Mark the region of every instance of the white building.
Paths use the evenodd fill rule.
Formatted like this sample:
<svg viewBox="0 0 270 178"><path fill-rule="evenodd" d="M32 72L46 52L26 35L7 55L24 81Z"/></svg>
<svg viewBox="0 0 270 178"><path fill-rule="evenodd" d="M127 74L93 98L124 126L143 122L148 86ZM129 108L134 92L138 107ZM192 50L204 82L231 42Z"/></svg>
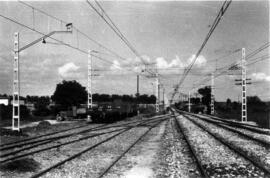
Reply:
<svg viewBox="0 0 270 178"><path fill-rule="evenodd" d="M7 97L0 97L0 106L2 104L6 106L9 105L9 98Z"/></svg>

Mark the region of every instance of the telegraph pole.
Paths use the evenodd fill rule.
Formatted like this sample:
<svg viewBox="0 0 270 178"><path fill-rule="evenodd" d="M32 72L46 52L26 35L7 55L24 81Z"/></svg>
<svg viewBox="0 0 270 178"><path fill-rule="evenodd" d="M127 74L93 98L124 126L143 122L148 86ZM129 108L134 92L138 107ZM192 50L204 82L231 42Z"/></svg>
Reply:
<svg viewBox="0 0 270 178"><path fill-rule="evenodd" d="M211 80L211 105L210 103L211 109L211 115L214 115L214 73L212 73Z"/></svg>
<svg viewBox="0 0 270 178"><path fill-rule="evenodd" d="M137 75L137 89L136 102L137 114L138 116L140 112L139 111L139 75Z"/></svg>
<svg viewBox="0 0 270 178"><path fill-rule="evenodd" d="M19 45L19 33L17 32L15 32L14 37L14 56L13 75L13 105L12 110L13 108L12 115L12 130L15 131L20 131L20 74L19 57L19 53L24 50L36 44L41 41L43 42L41 43L46 43L45 39L55 34L60 33L72 33L72 23L70 23L66 25L67 29L66 31L53 31L48 34L43 36L24 46L20 48Z"/></svg>
<svg viewBox="0 0 270 178"><path fill-rule="evenodd" d="M87 79L88 83L87 87L88 95L88 100L87 105L88 109L92 109L92 50L89 50L88 55L88 81ZM90 117L89 114L88 117Z"/></svg>
<svg viewBox="0 0 270 178"><path fill-rule="evenodd" d="M246 105L247 107L246 102L247 102L246 99L246 65L245 52L245 48L242 48L242 122L245 121L247 121L247 109Z"/></svg>
<svg viewBox="0 0 270 178"><path fill-rule="evenodd" d="M191 108L190 97L190 92L189 90L188 100L189 104L188 102L188 111L191 112Z"/></svg>
<svg viewBox="0 0 270 178"><path fill-rule="evenodd" d="M242 74L242 79L237 79L234 81L239 82L241 81L241 83L236 83L236 85L241 85L242 87L242 105L241 120L242 122L247 121L247 94L246 96L247 90L247 85L252 83L250 82L246 82L252 79L249 78L248 80L246 77L246 65L245 52L245 48L242 48L242 58L241 62Z"/></svg>
<svg viewBox="0 0 270 178"><path fill-rule="evenodd" d="M17 31L14 35L14 61L13 80L13 109L12 126L12 130L15 131L19 131L20 129L20 91L20 85L19 66L19 34Z"/></svg>
<svg viewBox="0 0 270 178"><path fill-rule="evenodd" d="M139 75L137 75L137 96L139 96Z"/></svg>
<svg viewBox="0 0 270 178"><path fill-rule="evenodd" d="M156 109L156 113L159 113L159 83L158 74L156 71L156 104L155 105Z"/></svg>
<svg viewBox="0 0 270 178"><path fill-rule="evenodd" d="M166 110L165 105L165 87L163 85L163 104L164 112Z"/></svg>

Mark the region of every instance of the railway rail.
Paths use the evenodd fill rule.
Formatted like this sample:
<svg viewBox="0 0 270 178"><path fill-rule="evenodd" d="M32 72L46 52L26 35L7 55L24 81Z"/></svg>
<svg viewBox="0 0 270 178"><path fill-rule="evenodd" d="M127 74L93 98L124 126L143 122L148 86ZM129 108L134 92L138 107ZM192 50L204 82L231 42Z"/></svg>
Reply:
<svg viewBox="0 0 270 178"><path fill-rule="evenodd" d="M126 155L129 151L130 150L144 138L151 130L163 122L165 120L162 120L157 123L155 123L149 127L147 131L145 132L137 139L126 149L125 150L125 151L116 158L107 168L103 171L102 172L98 177L99 178L101 178L105 176L118 161Z"/></svg>
<svg viewBox="0 0 270 178"><path fill-rule="evenodd" d="M248 130L256 133L270 135L270 130L257 126L244 123L236 122L237 121L232 121L216 117L217 116L213 116L202 114L199 115L199 114L190 113L183 111L178 110L178 112L185 113L183 114L188 114L193 116L198 117L202 119L211 119L216 122L218 122L218 121L223 124L230 125L228 126L236 127Z"/></svg>
<svg viewBox="0 0 270 178"><path fill-rule="evenodd" d="M239 127L236 125L229 125L205 118L200 117L196 115L190 115L186 113L185 112L184 116L191 117L189 116L195 117L204 121L208 123L214 124L222 129L224 129L235 133L238 134L243 137L247 139L253 140L254 141L268 148L270 148L270 138L269 140L265 139L262 139L259 136L264 136L266 138L268 138L270 135L266 134L258 133L259 132L254 132L254 134L260 135L257 137L251 136L253 134L249 134L245 133L245 130L249 130L247 129L241 128L243 131L239 130Z"/></svg>
<svg viewBox="0 0 270 178"><path fill-rule="evenodd" d="M192 146L190 142L187 137L187 136L184 132L182 127L177 120L175 114L174 117L174 122L176 126L176 128L179 134L181 134L183 136L185 143L186 141L187 146L190 151L192 157L195 161L197 165L199 171L202 177L209 178L210 176L204 168L201 161L197 155L196 151L195 150Z"/></svg>
<svg viewBox="0 0 270 178"><path fill-rule="evenodd" d="M269 167L259 160L255 158L241 149L241 146L237 146L231 143L227 140L225 139L221 136L211 131L206 127L202 125L203 124L197 122L189 116L186 115L188 114L184 114L184 117L190 121L195 125L203 130L225 146L227 147L234 152L250 162L256 167L262 171L268 176L270 175ZM265 149L269 150L269 146ZM251 139L248 137L246 137L246 139ZM222 128L220 127L220 129L224 129ZM193 114L192 116L194 117Z"/></svg>
<svg viewBox="0 0 270 178"><path fill-rule="evenodd" d="M59 134L70 131L76 131L83 128L89 129L89 128L94 130L95 129L107 129L109 127L121 127L121 124L117 123L113 124L115 125L109 124L102 124L98 126L93 127L91 128L91 125L87 124L86 126L84 123L84 125L71 128L67 129L65 129L54 132L49 133L36 136L35 136L28 138L20 140L13 142L6 143L4 144L0 144L0 151L7 149L10 149L15 147L15 145L18 145L18 147L23 146L23 144L24 144L31 141L41 139L40 141L44 141L41 138L50 136ZM132 121L135 122L139 122L137 121ZM160 116L156 116L157 118ZM36 143L39 141L35 142ZM130 123L132 123L131 121ZM13 146L10 146L11 145Z"/></svg>
<svg viewBox="0 0 270 178"><path fill-rule="evenodd" d="M156 118L147 120L131 122L124 124L111 126L99 128L100 129L89 129L74 133L56 137L44 139L42 142L37 141L37 145L36 142L32 143L23 143L19 145L15 145L13 148L17 147L23 147L21 148L15 150L11 149L11 151L4 153L2 152L0 156L1 159L0 162L2 164L6 162L34 154L37 153L49 150L54 148L58 148L62 146L67 145L95 137L107 134L120 131L126 128L132 128L132 124L136 124L143 125L153 121L159 118ZM73 140L55 144L46 146L47 143L48 144L52 143L52 141L56 141L57 140L74 136L84 133L91 133L94 131L101 131L110 128L115 128L119 127L121 128L115 130L102 132L100 133L96 133ZM47 147L43 148L37 149L37 147L43 145ZM29 152L18 155L17 154L24 151L29 151ZM29 150L34 149L33 152ZM26 145L28 146L24 147L21 146L24 146ZM5 158L7 159L2 159Z"/></svg>
<svg viewBox="0 0 270 178"><path fill-rule="evenodd" d="M150 128L147 130L149 131L154 127L159 124L165 120L166 120L166 117L161 117L159 118L155 118L155 120L147 121L149 122L142 121L141 123L137 123L135 126L131 126L127 128L123 129L115 134L93 145L71 156L49 167L31 176L31 178L36 178L41 176L58 167L66 163L67 162L72 160L91 150L92 150L102 144L107 142L124 133L130 130L135 127L143 125L148 124ZM126 150L125 153L124 153L116 160L100 175L101 177L106 174L115 163L123 157L123 155L129 150ZM136 144L140 141L143 136L140 137L140 138L136 140L136 143L133 143L130 147L134 146Z"/></svg>

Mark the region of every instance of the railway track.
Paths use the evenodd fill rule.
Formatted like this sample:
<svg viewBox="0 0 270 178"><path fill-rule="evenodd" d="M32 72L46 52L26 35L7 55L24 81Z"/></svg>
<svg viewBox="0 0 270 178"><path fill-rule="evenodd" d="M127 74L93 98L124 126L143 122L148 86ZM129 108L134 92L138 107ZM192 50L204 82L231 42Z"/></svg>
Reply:
<svg viewBox="0 0 270 178"><path fill-rule="evenodd" d="M203 119L211 119L213 121L221 123L221 124L230 126L245 129L251 131L255 133L262 134L270 135L270 130L257 126L244 123L237 122L219 118L217 117L203 114L203 115L196 114L178 110L178 112L179 112L190 115Z"/></svg>
<svg viewBox="0 0 270 178"><path fill-rule="evenodd" d="M249 153L246 150L242 149L243 147L239 141L239 144L237 146L236 143L233 143L227 140L219 134L214 132L204 125L203 124L196 121L189 116L185 116L185 118L208 134L210 135L218 141L238 155L242 157L250 162L257 168L262 171L265 175L270 176L269 165L266 165L265 162L261 161L262 160L258 158L258 155L256 158L256 155ZM263 150L268 150L269 152L269 148L264 148L262 147ZM249 139L249 137L246 137L246 139ZM219 129L224 129L220 127ZM207 124L209 124L208 122Z"/></svg>
<svg viewBox="0 0 270 178"><path fill-rule="evenodd" d="M93 127L88 125L81 127L77 127L73 129L64 130L63 132L71 131L71 130L76 132L68 133L64 134L62 133L57 131L57 132L47 134L36 137L34 137L18 141L19 142L14 142L3 145L0 147L0 151L9 150L13 149L17 147L21 148L27 146L34 147L42 145L52 141L54 141L72 136L79 134L86 133L92 131L99 131L111 128L124 127L125 127L131 124L135 124L137 122L141 122L139 121L133 121L131 122L120 124L117 123L113 125L104 124L99 126ZM76 130L79 128L87 128L84 130L80 130L82 131ZM61 134L57 136L58 133L61 133ZM3 155L0 155L0 159L2 156ZM47 137L50 136L52 137Z"/></svg>
<svg viewBox="0 0 270 178"><path fill-rule="evenodd" d="M145 120L141 121L136 121L118 125L108 126L104 127L92 128L78 132L70 134L63 135L55 137L48 138L41 140L24 143L22 143L2 148L2 150L5 148L9 148L6 153L2 151L0 157L1 158L0 163L2 164L6 162L10 161L37 153L49 150L54 148L58 148L62 146L67 145L78 142L84 140L99 136L115 132L123 130L123 129L132 127L132 124L138 124L143 125L156 119L158 118L154 118L154 119ZM65 141L61 143L52 143L56 141L60 142L59 141L60 139L64 139L81 134L88 134L86 133L91 133L93 134L69 141ZM102 132L100 133L93 133L91 132L102 131L107 129L111 129L113 128L120 128L115 130ZM43 145L47 146L44 148L37 149L38 146L42 146ZM27 151L29 152L18 155L16 154L23 152L23 151ZM17 147L21 147L18 149L13 149ZM33 152L29 150L34 149ZM53 144L54 145L50 145L48 144Z"/></svg>
<svg viewBox="0 0 270 178"><path fill-rule="evenodd" d="M197 155L196 151L195 150L192 146L192 145L188 139L186 134L184 133L183 128L179 123L176 118L176 116L174 116L174 120L173 122L176 127L178 134L183 137L184 141L186 144L188 148L189 151L190 149L190 154L191 154L190 156L194 159L198 168L199 172L202 177L208 178L210 177L206 170L204 168L201 161Z"/></svg>
<svg viewBox="0 0 270 178"><path fill-rule="evenodd" d="M41 176L58 167L66 163L67 162L79 157L80 156L85 153L92 150L102 144L107 142L124 133L132 129L142 125L148 125L149 127L148 132L143 135L138 139L122 154L115 160L113 162L105 171L100 174L100 178L101 177L107 173L115 163L121 159L125 153L126 153L135 145L154 127L162 122L166 119L166 117L162 118L162 117L158 118L153 119L155 120L147 121L142 121L141 123L137 123L136 125L125 128L116 133L109 137L77 153L45 169L31 176L31 178L36 178Z"/></svg>
<svg viewBox="0 0 270 178"><path fill-rule="evenodd" d="M267 148L270 148L270 138L268 134L264 134L256 132L247 132L246 130L250 131L247 129L241 128L241 130L238 129L240 128L236 125L228 125L220 122L205 118L200 117L196 115L190 115L185 113L184 116L188 117L192 116L202 120L208 123L214 124L222 129L224 129L235 133L239 135L240 136L244 137L244 138L252 140L258 143ZM256 137L252 136L252 134L254 134L259 135ZM264 137L266 139L262 139L260 136Z"/></svg>
<svg viewBox="0 0 270 178"><path fill-rule="evenodd" d="M126 147L125 151L121 154L109 165L107 167L104 171L102 171L98 177L98 178L102 178L103 177L107 174L108 174L112 167L122 158L137 144L154 128L163 122L165 120L162 120L158 122L151 125L146 132L145 132L138 138L127 148Z"/></svg>
<svg viewBox="0 0 270 178"><path fill-rule="evenodd" d="M79 129L85 128L90 131L92 128L92 130L105 129L113 127L120 127L126 125L124 122L124 124L120 124L116 123L117 124L104 124L97 126L93 127L90 125L89 124L71 128L49 133L24 139L15 142L11 142L3 144L0 145L0 151L6 150L7 149L11 149L16 147L20 147L29 144L27 143L31 144L41 142L48 140L48 138L44 138L45 137L51 136L59 134L62 134L66 132L73 131L77 131L74 134L78 133L78 128ZM135 123L139 121L133 121L128 123L127 124ZM49 137L49 139L52 138L53 140L53 137ZM54 138L57 139L57 137ZM43 137L44 139L42 139ZM158 116L157 117L158 119Z"/></svg>

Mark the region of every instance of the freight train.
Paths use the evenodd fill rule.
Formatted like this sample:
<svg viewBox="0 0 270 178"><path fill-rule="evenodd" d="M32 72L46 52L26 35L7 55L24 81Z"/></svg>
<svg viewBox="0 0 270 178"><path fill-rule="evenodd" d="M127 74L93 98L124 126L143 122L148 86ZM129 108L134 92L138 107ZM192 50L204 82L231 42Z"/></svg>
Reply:
<svg viewBox="0 0 270 178"><path fill-rule="evenodd" d="M113 102L104 102L96 105L94 105L92 109L87 109L87 107L85 106L78 107L74 107L73 106L71 110L64 111L60 111L57 115L56 117L58 121L60 121L72 119L78 119L85 118L89 115L92 121L98 123L106 123L113 122L125 119L125 118L135 116L137 113L137 105L132 103L122 102L115 103Z"/></svg>
<svg viewBox="0 0 270 178"><path fill-rule="evenodd" d="M121 102L123 103L114 104L116 103L100 103L97 107L93 107L92 110L89 111L89 113L93 122L104 123L108 123L117 121L125 119L125 118L135 116L137 113L137 108L136 104Z"/></svg>

